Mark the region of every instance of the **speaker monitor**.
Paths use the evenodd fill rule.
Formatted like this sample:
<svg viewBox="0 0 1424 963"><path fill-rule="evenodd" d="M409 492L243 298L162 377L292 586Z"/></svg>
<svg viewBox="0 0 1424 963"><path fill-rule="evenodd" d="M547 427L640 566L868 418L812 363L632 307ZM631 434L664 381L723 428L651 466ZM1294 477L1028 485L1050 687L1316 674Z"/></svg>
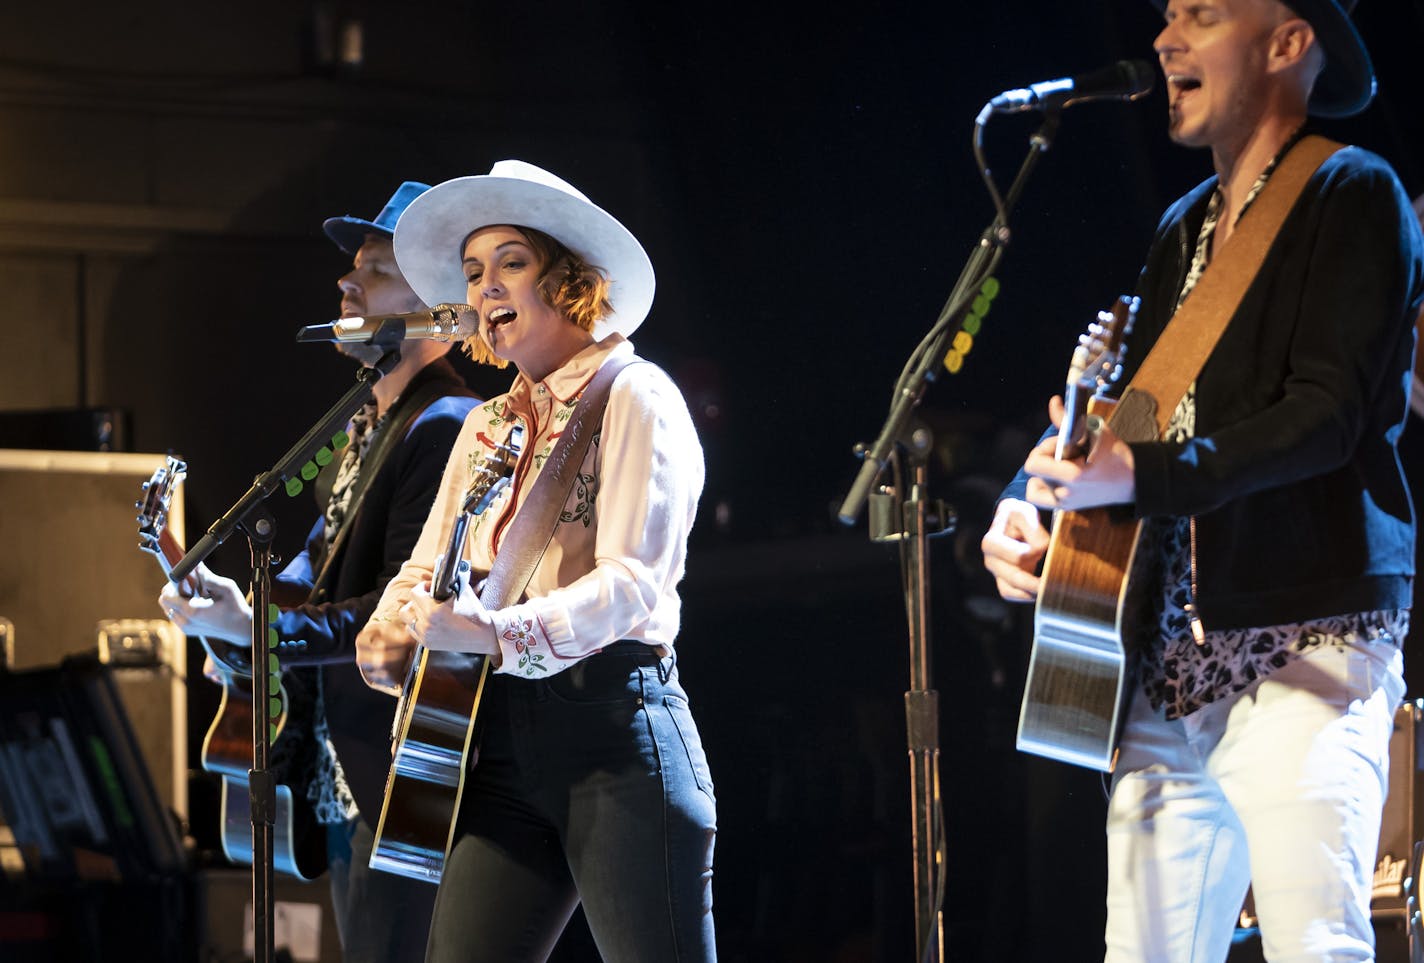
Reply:
<svg viewBox="0 0 1424 963"><path fill-rule="evenodd" d="M1416 843L1424 839L1424 768L1421 764L1421 752L1424 748L1421 732L1424 721L1424 699L1404 702L1396 713L1394 730L1391 740L1387 800L1383 811L1371 906L1377 937L1377 960L1381 963L1410 960L1409 905L1411 895L1417 900L1419 866L1415 858Z"/></svg>
<svg viewBox="0 0 1424 963"><path fill-rule="evenodd" d="M164 581L159 564L139 550L135 503L143 496L142 486L165 461L165 455L95 452L0 450L0 579L0 616L14 627L0 641L9 669L20 670L58 665L65 656L92 653L98 646L108 645L107 662L114 667L120 693L164 803L187 820L187 724L184 644L173 644L168 623L151 621L161 617L155 601ZM178 485L172 497L167 525L181 544L183 537L183 488Z"/></svg>
<svg viewBox="0 0 1424 963"><path fill-rule="evenodd" d="M1424 723L1424 700L1405 701L1396 712L1390 746L1388 794L1382 814L1378 852L1372 890L1371 913L1376 935L1376 963L1408 963L1412 959L1409 923L1411 897L1417 901L1417 881L1420 868L1414 856L1416 844L1424 839L1424 754L1424 740L1420 737ZM1259 941L1255 928L1254 906L1249 893L1230 959L1234 963L1252 963L1261 959Z"/></svg>

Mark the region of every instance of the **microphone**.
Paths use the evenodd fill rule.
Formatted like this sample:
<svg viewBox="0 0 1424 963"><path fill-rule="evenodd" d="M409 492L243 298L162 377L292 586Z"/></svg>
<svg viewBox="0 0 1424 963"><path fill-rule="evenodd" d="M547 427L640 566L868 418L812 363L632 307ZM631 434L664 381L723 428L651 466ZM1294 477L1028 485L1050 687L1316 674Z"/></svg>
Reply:
<svg viewBox="0 0 1424 963"><path fill-rule="evenodd" d="M1040 82L1027 88L1006 91L993 98L986 106L986 112L1011 113L1033 110L1053 110L1083 102L1104 99L1135 100L1151 92L1154 85L1154 70L1147 62L1140 60L1125 60L1083 75Z"/></svg>
<svg viewBox="0 0 1424 963"><path fill-rule="evenodd" d="M394 344L407 339L420 339L446 342L465 339L478 331L479 319L473 308L466 304L442 303L427 310L401 314L345 318L326 324L304 326L298 331L296 341L304 342L372 343L379 334L381 343Z"/></svg>

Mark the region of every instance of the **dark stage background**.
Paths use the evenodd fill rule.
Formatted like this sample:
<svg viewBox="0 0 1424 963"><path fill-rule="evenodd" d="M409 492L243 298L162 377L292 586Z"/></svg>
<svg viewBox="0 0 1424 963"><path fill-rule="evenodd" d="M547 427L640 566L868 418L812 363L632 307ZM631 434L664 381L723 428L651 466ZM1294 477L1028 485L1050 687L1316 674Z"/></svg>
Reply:
<svg viewBox="0 0 1424 963"><path fill-rule="evenodd" d="M9 408L116 406L129 413L133 451L177 451L187 458L189 539L208 526L350 383L350 366L324 348L291 343L298 326L332 318L346 261L319 232L322 218L348 212L372 217L398 181L485 173L498 158L522 158L558 172L620 218L645 242L660 276L657 301L636 345L675 376L695 410L709 474L685 583L686 619L678 651L716 777L720 814L715 894L721 955L727 961L912 959L908 774L901 698L909 676L898 557L832 517L857 468L850 448L877 433L903 360L932 322L991 211L969 148L973 117L995 92L1150 54L1158 17L1147 2L774 4L488 3L448 0L201 3L7 5L0 15L0 298ZM962 374L933 384L919 413L935 434L931 490L960 511L960 532L934 543L933 652L942 708L942 779L948 837L947 957L956 961L1101 958L1103 793L1099 775L1019 755L1012 748L1030 612L1000 605L980 567L978 545L994 497L1036 435L1075 338L1093 312L1130 287L1159 211L1209 172L1209 158L1168 144L1160 90L1141 103L1074 107L1019 205L999 296ZM1357 19L1379 67L1380 98L1365 116L1323 129L1386 155L1413 196L1424 190L1424 134L1414 82L1424 10L1416 0L1365 0ZM1005 117L987 130L988 159L1005 187L1036 125L1032 117ZM278 498L279 551L295 553L312 515L309 501ZM210 796L198 777L191 830L202 847L214 846ZM199 679L190 690L195 753L215 698ZM158 212L131 245L113 241L137 211ZM572 929L559 959L592 959L586 935ZM239 575L246 550L228 544L213 566ZM65 335L54 349L45 313L57 298ZM361 32L360 62L342 63L340 38ZM477 387L498 392L507 376L479 373Z"/></svg>

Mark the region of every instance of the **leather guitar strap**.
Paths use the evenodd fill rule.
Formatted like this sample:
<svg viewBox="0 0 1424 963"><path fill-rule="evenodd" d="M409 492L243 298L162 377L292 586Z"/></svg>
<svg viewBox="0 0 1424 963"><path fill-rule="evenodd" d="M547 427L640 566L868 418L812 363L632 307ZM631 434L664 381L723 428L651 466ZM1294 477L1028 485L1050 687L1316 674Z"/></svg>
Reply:
<svg viewBox="0 0 1424 963"><path fill-rule="evenodd" d="M518 601L549 544L594 434L598 433L615 378L627 365L642 360L630 356L605 361L585 389L571 417L510 526L480 593L480 602L488 609L503 608Z"/></svg>
<svg viewBox="0 0 1424 963"><path fill-rule="evenodd" d="M1108 422L1116 434L1129 442L1160 439L1177 405L1197 377L1256 276L1281 227L1308 182L1324 161L1343 145L1316 135L1306 136L1287 153L1225 243L1215 253L1194 288L1174 314L1124 392Z"/></svg>

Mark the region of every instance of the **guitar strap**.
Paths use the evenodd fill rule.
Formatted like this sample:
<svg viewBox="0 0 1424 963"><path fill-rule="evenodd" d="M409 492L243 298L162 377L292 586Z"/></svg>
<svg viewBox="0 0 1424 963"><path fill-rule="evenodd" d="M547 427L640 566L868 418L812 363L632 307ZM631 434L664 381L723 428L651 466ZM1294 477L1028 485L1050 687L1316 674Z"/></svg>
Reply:
<svg viewBox="0 0 1424 963"><path fill-rule="evenodd" d="M405 400L400 403L397 417L390 419L377 436L363 459L346 512L346 523L337 534L330 551L326 553L319 574L315 577L308 601L316 604L326 600L327 581L335 570L335 563L340 557L370 484L395 448L397 442L404 438L422 412L439 398L450 392L451 383L441 380L430 380L421 385Z"/></svg>
<svg viewBox="0 0 1424 963"><path fill-rule="evenodd" d="M599 432L614 380L626 366L642 360L630 355L605 361L583 392L573 413L514 519L486 579L479 599L486 609L503 608L519 600L550 542L593 436Z"/></svg>
<svg viewBox="0 0 1424 963"><path fill-rule="evenodd" d="M1324 161L1344 145L1313 134L1302 139L1282 160L1230 236L1214 256L1183 304L1178 308L1124 392L1108 423L1127 442L1160 439L1176 407L1194 382L1256 276L1281 227L1308 182Z"/></svg>

